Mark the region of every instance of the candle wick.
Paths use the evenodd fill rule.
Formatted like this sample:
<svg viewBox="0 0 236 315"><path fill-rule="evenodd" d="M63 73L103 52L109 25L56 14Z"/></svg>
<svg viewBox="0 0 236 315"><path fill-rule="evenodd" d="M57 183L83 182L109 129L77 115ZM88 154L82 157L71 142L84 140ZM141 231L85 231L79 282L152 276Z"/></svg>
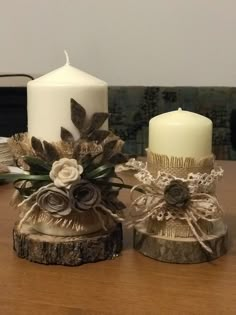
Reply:
<svg viewBox="0 0 236 315"><path fill-rule="evenodd" d="M66 50L64 50L64 51L66 58L66 65L70 65L69 55L68 54Z"/></svg>

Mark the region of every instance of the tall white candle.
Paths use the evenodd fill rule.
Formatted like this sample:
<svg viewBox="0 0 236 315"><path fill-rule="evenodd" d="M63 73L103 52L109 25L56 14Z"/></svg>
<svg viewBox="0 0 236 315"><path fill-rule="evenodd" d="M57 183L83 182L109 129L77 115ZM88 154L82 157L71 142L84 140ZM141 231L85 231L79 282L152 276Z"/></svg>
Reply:
<svg viewBox="0 0 236 315"><path fill-rule="evenodd" d="M41 77L29 82L27 86L28 109L28 132L29 136L34 136L49 141L59 141L61 126L67 129L77 138L79 135L78 131L71 121L70 100L72 97L86 109L88 116L90 116L95 112L108 112L108 87L106 83L94 77L71 66L69 63L68 55L66 53L67 61L64 66L53 71ZM106 122L105 128L107 128L107 124Z"/></svg>
<svg viewBox="0 0 236 315"><path fill-rule="evenodd" d="M149 150L154 153L166 155L168 156L200 158L208 156L212 153L212 120L198 114L183 110L180 108L177 110L159 115L151 119L149 123Z"/></svg>

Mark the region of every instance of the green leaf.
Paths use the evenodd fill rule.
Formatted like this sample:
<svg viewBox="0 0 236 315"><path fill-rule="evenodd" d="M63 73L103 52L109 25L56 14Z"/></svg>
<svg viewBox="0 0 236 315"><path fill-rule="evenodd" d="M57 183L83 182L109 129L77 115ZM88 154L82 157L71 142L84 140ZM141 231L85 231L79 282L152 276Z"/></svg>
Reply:
<svg viewBox="0 0 236 315"><path fill-rule="evenodd" d="M91 179L96 179L100 178L107 177L114 173L114 166L111 164L104 164L97 167L91 171L86 174L86 178Z"/></svg>
<svg viewBox="0 0 236 315"><path fill-rule="evenodd" d="M93 156L90 154L85 155L82 160L81 164L83 165L84 172L83 172L85 175L95 169L101 164L97 163L96 164L96 159L100 159L99 157L104 153L102 152L99 153Z"/></svg>
<svg viewBox="0 0 236 315"><path fill-rule="evenodd" d="M29 166L30 167L30 171L31 175L33 174L37 175L38 174L40 175L49 174L49 173L51 169L51 164L46 162L41 159L34 157L30 156L26 156L22 158Z"/></svg>
<svg viewBox="0 0 236 315"><path fill-rule="evenodd" d="M81 132L84 126L86 117L86 110L78 103L73 99L71 99L71 119L76 128Z"/></svg>
<svg viewBox="0 0 236 315"><path fill-rule="evenodd" d="M39 181L49 181L51 180L49 176L50 175L32 175L26 174L12 173L8 173L6 174L0 174L0 179L2 179L6 180L10 182L13 182L17 180L22 180Z"/></svg>
<svg viewBox="0 0 236 315"><path fill-rule="evenodd" d="M66 129L63 127L61 127L61 135L60 133L61 138L64 142L71 143L75 142L74 141L74 138L71 132Z"/></svg>

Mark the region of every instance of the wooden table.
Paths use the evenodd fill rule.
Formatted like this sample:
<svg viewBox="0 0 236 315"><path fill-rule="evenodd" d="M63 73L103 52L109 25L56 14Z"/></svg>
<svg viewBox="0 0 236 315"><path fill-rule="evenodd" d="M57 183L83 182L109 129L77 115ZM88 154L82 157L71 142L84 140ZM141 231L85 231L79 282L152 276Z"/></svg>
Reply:
<svg viewBox="0 0 236 315"><path fill-rule="evenodd" d="M182 315L199 314L236 314L236 244L235 240L236 232L236 162L222 162L221 164L225 170L225 176L218 188L219 200L226 210L225 219L228 224L232 241L231 247L227 255L212 262L193 265L181 265L162 263L143 256L132 249L132 231L124 231L125 240L123 254L115 260L84 265L79 267L48 266L36 264L16 257L12 249L12 227L18 211L11 209L8 204L13 190L10 185L0 186L0 315L12 314L17 315L59 314L78 315L83 314L87 315L94 314L178 314ZM121 197L128 202L128 194L124 191ZM131 181L129 175L126 180Z"/></svg>

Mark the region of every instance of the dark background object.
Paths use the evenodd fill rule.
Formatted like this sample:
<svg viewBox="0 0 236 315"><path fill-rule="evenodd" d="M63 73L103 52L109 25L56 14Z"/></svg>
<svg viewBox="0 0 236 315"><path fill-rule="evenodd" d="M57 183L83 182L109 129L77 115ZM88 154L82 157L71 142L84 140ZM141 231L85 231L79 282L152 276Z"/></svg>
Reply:
<svg viewBox="0 0 236 315"><path fill-rule="evenodd" d="M7 137L20 132L25 132L27 129L27 109L26 111L27 98L26 87L0 87L0 136L3 136Z"/></svg>
<svg viewBox="0 0 236 315"><path fill-rule="evenodd" d="M236 149L236 110L232 110L230 118L230 122L231 134L231 139L232 147L235 151Z"/></svg>
<svg viewBox="0 0 236 315"><path fill-rule="evenodd" d="M109 111L111 114L109 121L110 128L125 141L125 152L136 155L145 155L145 150L148 146L148 124L150 119L155 116L162 113L177 109L181 107L185 110L195 112L210 118L213 122L214 127L213 134L213 151L217 159L236 160L236 88L225 87L147 87L111 86L109 89ZM0 136L10 136L19 132L25 132L27 129L27 98L26 87L0 87ZM86 107L86 103L81 105Z"/></svg>
<svg viewBox="0 0 236 315"><path fill-rule="evenodd" d="M0 136L4 136L7 137L11 136L16 133L25 132L27 129L27 94L26 87L0 87ZM20 77L26 78L32 80L35 78L30 75L22 73L14 73L12 74L0 74L0 79L9 78L13 78Z"/></svg>
<svg viewBox="0 0 236 315"><path fill-rule="evenodd" d="M195 112L210 118L213 122L213 151L217 159L236 160L236 146L232 144L236 142L236 118L234 112L236 109L236 87L127 87L109 87L109 110L112 115L110 122L110 126L125 142L125 151L130 154L145 155L145 150L148 146L148 125L149 119L156 115L169 111L176 110L180 107L185 110Z"/></svg>

